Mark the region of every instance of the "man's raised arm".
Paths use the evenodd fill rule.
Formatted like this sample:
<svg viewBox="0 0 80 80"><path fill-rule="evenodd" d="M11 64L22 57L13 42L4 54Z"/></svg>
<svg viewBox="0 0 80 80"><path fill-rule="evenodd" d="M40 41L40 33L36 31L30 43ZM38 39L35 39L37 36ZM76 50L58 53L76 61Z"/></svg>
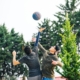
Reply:
<svg viewBox="0 0 80 80"><path fill-rule="evenodd" d="M45 28L40 28L37 36L36 39L34 46L38 46L38 45L40 34Z"/></svg>
<svg viewBox="0 0 80 80"><path fill-rule="evenodd" d="M38 51L38 45L40 34L45 28L40 28L38 34L36 38L36 42L33 37L32 41L35 42L34 45L33 51L37 53Z"/></svg>
<svg viewBox="0 0 80 80"><path fill-rule="evenodd" d="M47 50L39 43L38 42L38 47L42 52L46 52Z"/></svg>

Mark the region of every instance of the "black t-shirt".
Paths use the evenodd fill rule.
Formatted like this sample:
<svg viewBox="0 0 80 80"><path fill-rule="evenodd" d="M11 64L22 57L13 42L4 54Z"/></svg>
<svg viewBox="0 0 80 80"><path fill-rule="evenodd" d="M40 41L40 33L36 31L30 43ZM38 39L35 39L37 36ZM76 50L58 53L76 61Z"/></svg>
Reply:
<svg viewBox="0 0 80 80"><path fill-rule="evenodd" d="M20 59L19 60L20 63L24 63L28 65L27 66L29 67L29 75L30 77L40 75L41 74L40 70L40 66L38 56L38 48L39 47L35 46L32 52L33 53L29 53L31 54L29 55L24 56Z"/></svg>

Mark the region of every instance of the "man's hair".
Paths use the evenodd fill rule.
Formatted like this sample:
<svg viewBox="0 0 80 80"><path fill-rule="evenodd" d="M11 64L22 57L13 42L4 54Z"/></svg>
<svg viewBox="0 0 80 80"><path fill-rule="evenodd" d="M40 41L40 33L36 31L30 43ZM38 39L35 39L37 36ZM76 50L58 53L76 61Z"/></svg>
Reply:
<svg viewBox="0 0 80 80"><path fill-rule="evenodd" d="M31 48L28 46L27 45L24 49L24 51L28 56L31 52Z"/></svg>
<svg viewBox="0 0 80 80"><path fill-rule="evenodd" d="M59 51L60 49L60 48L57 44L55 47L56 51Z"/></svg>

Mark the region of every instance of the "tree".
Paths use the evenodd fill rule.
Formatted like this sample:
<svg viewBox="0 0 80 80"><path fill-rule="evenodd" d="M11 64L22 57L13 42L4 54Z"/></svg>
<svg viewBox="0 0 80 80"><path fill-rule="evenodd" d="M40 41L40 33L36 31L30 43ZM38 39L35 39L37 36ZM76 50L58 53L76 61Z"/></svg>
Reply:
<svg viewBox="0 0 80 80"><path fill-rule="evenodd" d="M79 6L80 2L80 0L65 0L65 4L63 4L65 5L61 4L57 7L62 11L56 13L54 16L57 17L58 20L56 21L52 21L55 23L56 27L60 27L58 29L58 33L62 33L62 29L63 31L62 26L62 25L65 21L65 17L66 11L69 15L69 18L72 26L73 23L74 25L73 31L76 33L78 32L76 40L78 45L80 42L80 36L79 38L80 32L80 26L79 28L80 24L80 19L79 14L80 16L80 10L76 8ZM58 37L58 36L57 35L57 37Z"/></svg>
<svg viewBox="0 0 80 80"><path fill-rule="evenodd" d="M54 22L49 19L43 19L45 20L41 23L39 23L39 29L41 27L45 27L46 28L41 34L40 39L40 43L47 49L51 48L49 47L55 45L58 43L57 40L57 39L61 38L59 37L57 38L58 33L57 32L57 28L59 27L55 27L55 24L53 23Z"/></svg>
<svg viewBox="0 0 80 80"><path fill-rule="evenodd" d="M74 34L74 32L72 30L73 26L70 25L70 22L68 17L67 15L65 22L63 26L64 31L62 35L60 32L60 36L62 37L62 43L63 47L61 48L61 52L60 57L63 63L62 71L63 70L61 73L60 71L57 67L57 72L61 74L61 75L69 80L80 80L80 57L77 53L76 37L76 34Z"/></svg>
<svg viewBox="0 0 80 80"><path fill-rule="evenodd" d="M17 51L17 59L19 59L22 55L23 57L23 53L22 46L24 46L25 42L24 43L23 35L19 35L19 33L16 33L13 28L9 33L4 24L0 26L0 77L4 76L6 74L10 76L17 75L19 75L25 73L27 69L25 69L23 65L13 66L12 63L12 51L15 50Z"/></svg>

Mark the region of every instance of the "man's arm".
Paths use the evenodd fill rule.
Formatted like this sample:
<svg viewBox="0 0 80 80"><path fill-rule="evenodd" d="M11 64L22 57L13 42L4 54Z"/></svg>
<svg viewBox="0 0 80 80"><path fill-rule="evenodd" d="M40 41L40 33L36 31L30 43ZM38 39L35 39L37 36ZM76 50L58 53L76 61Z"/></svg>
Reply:
<svg viewBox="0 0 80 80"><path fill-rule="evenodd" d="M44 52L48 51L39 43L38 44L39 49L43 52Z"/></svg>
<svg viewBox="0 0 80 80"><path fill-rule="evenodd" d="M39 31L37 36L36 39L34 46L38 46L38 43L40 35L40 31Z"/></svg>
<svg viewBox="0 0 80 80"><path fill-rule="evenodd" d="M38 51L38 45L40 34L45 28L40 28L37 36L36 39L33 50L34 51L37 53ZM33 41L34 41L34 40L33 39Z"/></svg>
<svg viewBox="0 0 80 80"><path fill-rule="evenodd" d="M58 66L62 67L63 65L61 61L56 61L52 60L52 64L54 65L58 65Z"/></svg>
<svg viewBox="0 0 80 80"><path fill-rule="evenodd" d="M45 28L40 28L37 36L36 39L34 46L38 46L38 45L40 34Z"/></svg>
<svg viewBox="0 0 80 80"><path fill-rule="evenodd" d="M60 61L59 60L57 65L61 67L63 66L62 62Z"/></svg>
<svg viewBox="0 0 80 80"><path fill-rule="evenodd" d="M16 59L16 52L14 51L12 52L13 56L13 65L17 65L21 63L17 60Z"/></svg>

